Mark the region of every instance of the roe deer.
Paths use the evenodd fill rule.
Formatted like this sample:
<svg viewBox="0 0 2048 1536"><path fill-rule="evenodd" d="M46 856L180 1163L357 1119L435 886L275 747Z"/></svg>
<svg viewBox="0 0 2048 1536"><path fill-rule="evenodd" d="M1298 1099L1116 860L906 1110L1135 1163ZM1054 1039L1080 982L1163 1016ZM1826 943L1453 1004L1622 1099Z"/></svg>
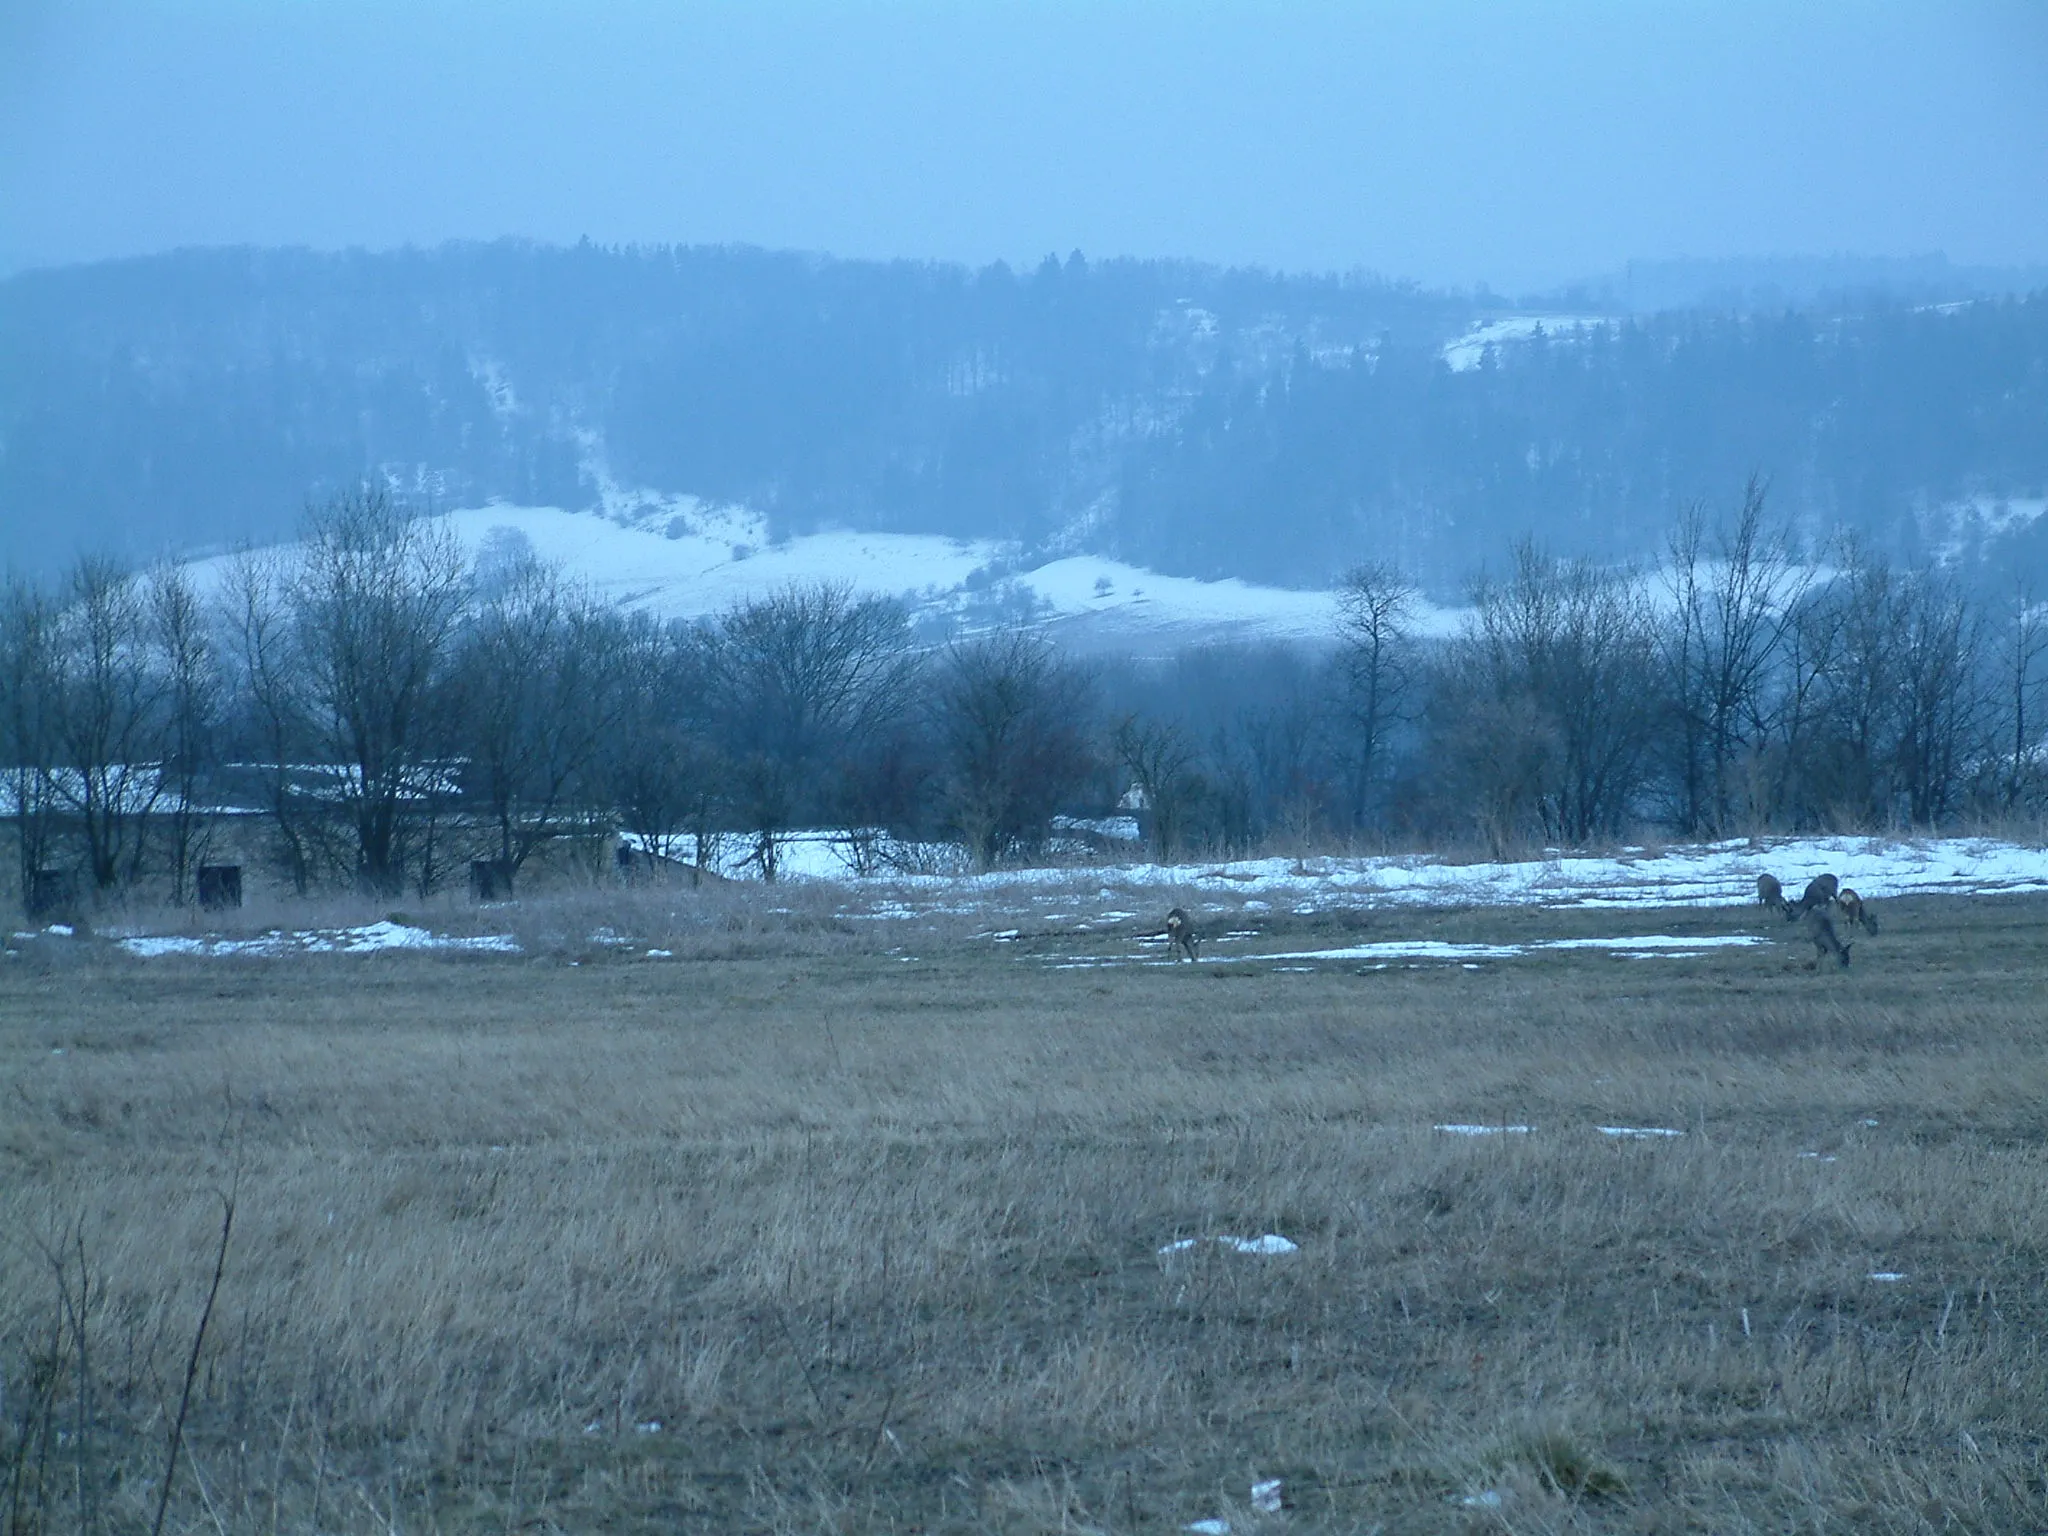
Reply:
<svg viewBox="0 0 2048 1536"><path fill-rule="evenodd" d="M1849 967L1851 945L1840 938L1829 908L1830 904L1825 902L1808 908L1805 912L1806 930L1816 946L1817 958L1809 964L1809 969L1818 966L1821 961L1832 955L1843 969Z"/></svg>
<svg viewBox="0 0 2048 1536"><path fill-rule="evenodd" d="M1836 876L1831 873L1824 873L1813 878L1808 884L1799 900L1789 904L1785 910L1788 920L1823 906L1834 900L1839 890L1839 883Z"/></svg>
<svg viewBox="0 0 2048 1536"><path fill-rule="evenodd" d="M1757 877L1757 898L1759 904L1769 909L1782 913L1786 910L1787 905L1781 883L1772 875L1765 873Z"/></svg>
<svg viewBox="0 0 2048 1536"><path fill-rule="evenodd" d="M1165 933L1169 943L1169 955L1177 960L1183 952L1190 962L1194 962L1200 938L1191 920L1182 908L1174 907L1166 916Z"/></svg>
<svg viewBox="0 0 2048 1536"><path fill-rule="evenodd" d="M1879 931L1877 920L1864 901L1853 889L1843 888L1836 894L1835 903L1845 921L1861 926L1867 934L1875 934Z"/></svg>

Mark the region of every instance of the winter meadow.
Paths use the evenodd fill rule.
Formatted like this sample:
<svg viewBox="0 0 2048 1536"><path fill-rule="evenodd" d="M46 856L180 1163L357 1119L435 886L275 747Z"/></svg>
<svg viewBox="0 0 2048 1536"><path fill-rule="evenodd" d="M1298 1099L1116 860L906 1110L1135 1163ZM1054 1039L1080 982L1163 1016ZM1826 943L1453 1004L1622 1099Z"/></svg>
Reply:
<svg viewBox="0 0 2048 1536"><path fill-rule="evenodd" d="M2008 1536L2048 1530L2048 45L2048 11L1994 0L1590 6L1241 0L949 4L82 0L0 8L0 1536L1676 1536Z"/></svg>

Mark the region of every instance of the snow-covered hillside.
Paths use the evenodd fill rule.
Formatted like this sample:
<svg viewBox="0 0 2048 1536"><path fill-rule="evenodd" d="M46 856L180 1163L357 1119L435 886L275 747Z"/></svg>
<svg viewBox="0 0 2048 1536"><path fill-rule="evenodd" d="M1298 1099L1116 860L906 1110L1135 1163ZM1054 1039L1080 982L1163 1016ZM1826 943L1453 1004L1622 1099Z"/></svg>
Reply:
<svg viewBox="0 0 2048 1536"><path fill-rule="evenodd" d="M528 553L555 564L614 604L668 618L700 618L794 582L841 581L862 592L902 597L922 630L935 637L1019 619L1043 624L1074 649L1162 656L1187 645L1230 640L1272 640L1317 644L1330 640L1336 621L1335 594L1162 575L1102 556L1078 555L1031 564L1010 545L915 534L823 532L770 543L764 519L746 509L710 506L689 497L618 497L606 512L496 504L446 513L448 524L467 550L486 566ZM1429 632L1448 633L1455 615L1425 608L1418 621Z"/></svg>

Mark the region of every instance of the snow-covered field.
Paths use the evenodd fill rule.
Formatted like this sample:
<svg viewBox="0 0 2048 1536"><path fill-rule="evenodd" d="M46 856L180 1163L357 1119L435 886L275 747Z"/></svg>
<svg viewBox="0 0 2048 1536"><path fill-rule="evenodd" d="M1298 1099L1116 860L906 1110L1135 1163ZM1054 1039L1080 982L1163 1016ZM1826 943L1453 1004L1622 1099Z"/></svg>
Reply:
<svg viewBox="0 0 2048 1536"><path fill-rule="evenodd" d="M1060 967L1164 963L1157 920L1171 904L1186 905L1210 928L1203 959L1255 958L1287 969L1299 963L1475 964L1566 951L1603 951L1622 959L1685 958L1769 941L1746 935L1619 935L1492 943L1402 939L1268 953L1250 947L1258 930L1229 931L1212 921L1223 913L1254 922L1268 912L1299 916L1358 909L1509 907L1652 910L1734 906L1754 902L1757 874L1771 872L1795 893L1811 875L1827 871L1871 901L1921 894L1965 896L2048 889L2048 850L1988 839L1800 838L1755 845L1741 842L1504 862L1454 863L1426 856L1328 857L1162 865L1133 861L990 872L855 874L852 844L843 834L816 832L791 837L782 850L781 877L790 887L824 886L840 917L883 932L892 924L937 918L971 920L981 938L1001 944L1034 933L1126 935L1142 944L1127 954L1038 954L1038 962ZM519 945L506 936L450 937L389 921L356 928L275 931L255 938L132 935L118 942L135 955L282 955L420 949L515 952ZM884 848L928 870L950 855L943 847ZM591 941L629 946L636 941L605 928ZM739 876L739 850L729 846L724 865Z"/></svg>
<svg viewBox="0 0 2048 1536"><path fill-rule="evenodd" d="M1136 646L1161 650L1226 637L1322 642L1332 636L1336 615L1334 594L1166 576L1101 556L1078 555L1028 566L1003 543L915 534L822 532L770 543L764 519L741 508L710 508L687 498L665 498L612 514L497 505L448 513L449 526L472 552L503 555L527 550L562 567L613 603L666 617L701 618L795 582L842 581L862 592L901 597L919 619L977 624L1004 616L1031 617L1059 628L1070 642L1085 647Z"/></svg>
<svg viewBox="0 0 2048 1536"><path fill-rule="evenodd" d="M935 908L970 911L1028 900L1078 902L1208 892L1255 910L1280 905L1304 913L1338 907L1512 905L1638 908L1736 905L1755 901L1757 875L1772 872L1795 894L1809 877L1826 870L1869 899L1928 893L1969 894L2048 888L2048 851L1990 839L1889 839L1869 837L1811 837L1624 850L1610 855L1561 854L1523 861L1454 863L1427 855L1285 858L1163 865L1135 862L1052 869L1003 870L979 875L899 875L854 882L856 889L888 888L891 909ZM782 868L786 877L848 880L847 854L830 834L812 833L791 841Z"/></svg>
<svg viewBox="0 0 2048 1536"><path fill-rule="evenodd" d="M278 930L251 938L233 939L215 936L133 936L117 941L129 953L146 958L168 955L241 956L275 957L319 953L370 953L397 950L446 950L480 952L518 952L518 944L506 936L456 937L435 934L429 930L387 920L356 927L297 931Z"/></svg>
<svg viewBox="0 0 2048 1536"><path fill-rule="evenodd" d="M467 550L486 564L528 552L560 566L600 597L616 605L666 618L698 619L794 583L844 582L859 592L902 598L922 626L971 630L1016 617L1045 624L1074 649L1165 655L1188 645L1229 640L1327 643L1335 631L1334 593L1167 576L1103 556L1077 555L1031 563L1006 543L915 534L825 531L771 543L764 518L745 508L708 505L690 497L612 494L601 512L498 504L446 513L447 525ZM1456 622L1454 611L1419 607L1417 625L1426 634L1450 634ZM225 568L225 557L192 566L202 585L215 583Z"/></svg>

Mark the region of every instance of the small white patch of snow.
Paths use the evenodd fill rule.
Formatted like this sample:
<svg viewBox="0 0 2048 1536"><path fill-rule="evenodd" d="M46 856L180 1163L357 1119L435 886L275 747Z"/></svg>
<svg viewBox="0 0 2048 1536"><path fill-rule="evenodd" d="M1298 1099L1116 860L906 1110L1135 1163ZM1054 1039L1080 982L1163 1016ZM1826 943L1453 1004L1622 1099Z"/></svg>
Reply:
<svg viewBox="0 0 2048 1536"><path fill-rule="evenodd" d="M666 949L654 948L646 951L646 958L659 959L673 958L673 951Z"/></svg>
<svg viewBox="0 0 2048 1536"><path fill-rule="evenodd" d="M636 1423L635 1430L642 1435L659 1433L664 1426L660 1420L648 1420Z"/></svg>
<svg viewBox="0 0 2048 1536"><path fill-rule="evenodd" d="M1870 1273L1868 1277L1871 1281L1883 1283L1896 1283L1904 1280L1908 1277L1902 1272L1876 1271Z"/></svg>
<svg viewBox="0 0 2048 1536"><path fill-rule="evenodd" d="M1654 1139L1679 1137L1685 1134L1684 1130L1668 1128L1646 1127L1598 1126L1599 1133L1612 1138L1635 1139Z"/></svg>
<svg viewBox="0 0 2048 1536"><path fill-rule="evenodd" d="M1479 1509L1500 1509L1504 1503L1504 1498L1500 1490L1486 1490L1479 1493L1465 1496L1457 1500L1461 1507Z"/></svg>
<svg viewBox="0 0 2048 1536"><path fill-rule="evenodd" d="M386 920L353 928L270 933L251 939L163 935L130 937L120 941L121 948L143 959L167 955L244 956L268 957L305 953L367 953L394 950L446 950L504 953L519 953L518 942L506 934L469 937L437 935L427 930Z"/></svg>
<svg viewBox="0 0 2048 1536"><path fill-rule="evenodd" d="M49 925L44 931L49 934L61 937L72 937L75 933L73 926L66 924L54 923Z"/></svg>
<svg viewBox="0 0 2048 1536"><path fill-rule="evenodd" d="M1493 1125L1454 1123L1442 1123L1432 1127L1437 1131L1450 1134L1473 1137L1506 1134L1530 1134L1532 1126L1519 1124Z"/></svg>
<svg viewBox="0 0 2048 1536"><path fill-rule="evenodd" d="M1268 1233L1255 1238L1227 1235L1219 1235L1207 1240L1236 1253L1261 1256L1275 1256L1297 1252L1300 1246L1281 1235ZM1202 1240L1193 1238L1182 1238L1169 1243L1158 1250L1160 1256L1186 1252L1196 1248Z"/></svg>
<svg viewBox="0 0 2048 1536"><path fill-rule="evenodd" d="M1268 1514L1279 1514L1284 1508L1282 1479L1272 1479L1253 1483L1250 1492L1251 1502L1255 1510Z"/></svg>
<svg viewBox="0 0 2048 1536"><path fill-rule="evenodd" d="M1194 1521L1184 1526L1184 1530L1197 1536L1230 1536L1231 1527L1227 1521L1212 1518Z"/></svg>
<svg viewBox="0 0 2048 1536"><path fill-rule="evenodd" d="M1718 935L1687 938L1667 936L1644 936L1601 938L1580 938L1539 941L1529 946L1536 949L1557 950L1591 949L1630 952L1682 951L1695 952L1716 947L1744 947L1771 943L1770 938L1754 935Z"/></svg>

